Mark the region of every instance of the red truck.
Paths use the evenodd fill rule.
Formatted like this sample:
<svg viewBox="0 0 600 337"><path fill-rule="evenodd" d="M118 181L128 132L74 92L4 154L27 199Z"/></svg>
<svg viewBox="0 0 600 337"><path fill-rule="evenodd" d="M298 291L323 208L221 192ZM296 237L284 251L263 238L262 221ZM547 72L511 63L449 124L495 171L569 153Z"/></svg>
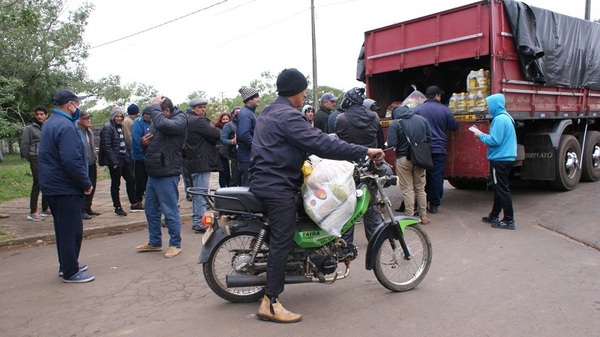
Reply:
<svg viewBox="0 0 600 337"><path fill-rule="evenodd" d="M411 20L367 31L359 60L357 78L366 83L367 95L385 107L404 100L415 85L423 93L428 85L437 85L445 91L442 103L448 104L452 93L467 92L467 78L473 70L482 70L486 74L488 93L503 93L506 98L506 108L515 120L518 143L518 156L513 175L538 185L559 190L572 190L582 181L600 181L600 45L600 24L563 15L510 0L490 0L478 2ZM488 131L492 116L483 109L455 113L460 129L449 132L445 176L451 185L458 188L469 188L489 178L489 167L486 157L486 147L467 129L474 124L482 131ZM388 118L381 118L384 129L392 121ZM386 154L391 164L395 156Z"/></svg>

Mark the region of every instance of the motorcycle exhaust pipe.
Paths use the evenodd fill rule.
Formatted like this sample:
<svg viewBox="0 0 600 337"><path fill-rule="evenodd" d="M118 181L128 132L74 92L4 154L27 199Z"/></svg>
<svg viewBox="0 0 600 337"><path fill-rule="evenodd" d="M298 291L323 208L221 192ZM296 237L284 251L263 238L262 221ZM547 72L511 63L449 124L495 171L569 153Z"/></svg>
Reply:
<svg viewBox="0 0 600 337"><path fill-rule="evenodd" d="M249 287L262 286L266 285L266 276L239 275L226 275L226 285L228 288L243 287ZM304 283L317 282L312 278L302 276L285 276L285 284L293 284Z"/></svg>

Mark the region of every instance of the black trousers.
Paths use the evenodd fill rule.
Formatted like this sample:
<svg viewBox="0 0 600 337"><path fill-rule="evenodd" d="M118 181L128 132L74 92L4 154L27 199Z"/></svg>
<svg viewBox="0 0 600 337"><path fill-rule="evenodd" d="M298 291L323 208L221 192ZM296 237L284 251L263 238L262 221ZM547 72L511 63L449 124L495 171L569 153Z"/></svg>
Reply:
<svg viewBox="0 0 600 337"><path fill-rule="evenodd" d="M82 208L82 210L87 212L91 211L92 203L93 198L95 193L97 180L97 166L95 162L93 165L88 165L88 170L89 178L91 182L93 187L92 191L89 195L85 195L83 199Z"/></svg>
<svg viewBox="0 0 600 337"><path fill-rule="evenodd" d="M126 189L129 201L132 204L136 203L137 201L135 194L135 178L133 172L133 164L131 159L124 157L119 156L118 164L116 168L110 167L109 168L110 175L111 179L111 196L113 203L114 208L121 207L120 197L119 195L120 187L120 181L122 176L126 183Z"/></svg>
<svg viewBox="0 0 600 337"><path fill-rule="evenodd" d="M295 197L282 197L278 198L261 198L266 210L270 228L269 254L267 264L267 274L265 290L265 294L270 297L276 297L283 292L285 281L285 268L292 246L296 220L296 214Z"/></svg>
<svg viewBox="0 0 600 337"><path fill-rule="evenodd" d="M490 161L490 167L493 186L494 198L494 202L490 216L495 217L499 217L501 211L505 212L504 213L503 221L510 221L514 220L514 214L511 195L509 187L509 173L514 164L512 161Z"/></svg>
<svg viewBox="0 0 600 337"><path fill-rule="evenodd" d="M144 161L134 160L134 171L136 186L135 191L136 199L139 203L143 200L146 188L147 181L148 179L148 175L146 171Z"/></svg>
<svg viewBox="0 0 600 337"><path fill-rule="evenodd" d="M37 158L30 160L30 167L32 175L33 181L30 197L30 209L31 213L37 212L38 199L40 194L39 178L38 167L38 163ZM46 197L42 193L42 210L47 211L49 207Z"/></svg>
<svg viewBox="0 0 600 337"><path fill-rule="evenodd" d="M79 270L78 259L81 247L83 232L82 212L81 207L83 196L68 195L70 196L47 196L48 202L52 213L56 239L56 244L59 263L59 270L63 272L65 280L76 274Z"/></svg>

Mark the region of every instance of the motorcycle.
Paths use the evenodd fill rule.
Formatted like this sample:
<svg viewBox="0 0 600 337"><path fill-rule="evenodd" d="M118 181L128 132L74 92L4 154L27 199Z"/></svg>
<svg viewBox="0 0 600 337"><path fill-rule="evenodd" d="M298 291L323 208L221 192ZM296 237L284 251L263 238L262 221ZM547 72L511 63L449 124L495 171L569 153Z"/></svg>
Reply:
<svg viewBox="0 0 600 337"><path fill-rule="evenodd" d="M263 298L266 279L266 269L269 250L269 226L261 201L251 193L247 187L231 187L212 189L190 187L187 191L205 198L211 211L205 212L202 221L208 228L202 239L203 244L199 260L202 265L204 278L214 293L225 300L236 303L254 302ZM384 187L396 184L397 176L387 174L373 161L366 159L363 163L355 163L354 174L357 192L356 206L351 217L342 227L342 233L348 232L370 207L375 207L383 220L375 229L367 247L365 262L367 270L372 270L380 284L394 292L408 291L416 287L427 275L432 259L432 247L429 237L419 224L420 218L405 216L395 216L391 203L384 191ZM292 284L312 282L330 284L348 277L350 273L350 262L358 256L357 247L341 238L328 233L306 216L298 215L294 236L294 243L287 262L285 284ZM299 197L298 214L304 214L302 201ZM340 264L344 269L338 271Z"/></svg>

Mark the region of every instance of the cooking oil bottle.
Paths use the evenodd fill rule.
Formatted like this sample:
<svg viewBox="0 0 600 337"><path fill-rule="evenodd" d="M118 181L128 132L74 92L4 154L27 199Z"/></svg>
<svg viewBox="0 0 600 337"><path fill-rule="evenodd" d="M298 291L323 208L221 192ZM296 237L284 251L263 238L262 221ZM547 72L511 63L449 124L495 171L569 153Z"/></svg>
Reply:
<svg viewBox="0 0 600 337"><path fill-rule="evenodd" d="M483 94L482 91L478 91L476 95L475 96L475 110L479 112L481 112L486 110L486 103L487 105L485 98L488 95Z"/></svg>
<svg viewBox="0 0 600 337"><path fill-rule="evenodd" d="M477 76L477 71L473 70L472 69L467 77L467 92L473 92L478 90L478 85L479 87Z"/></svg>
<svg viewBox="0 0 600 337"><path fill-rule="evenodd" d="M458 94L457 93L453 93L449 101L449 105L448 106L452 113L456 113L457 107Z"/></svg>
<svg viewBox="0 0 600 337"><path fill-rule="evenodd" d="M486 72L482 69L479 69L479 70L475 72L476 80L477 78L478 87L475 91L475 92L480 91L483 93L488 93L489 91L489 82L486 76Z"/></svg>
<svg viewBox="0 0 600 337"><path fill-rule="evenodd" d="M473 112L475 107L475 99L476 93L474 92L468 92L466 99L466 112Z"/></svg>
<svg viewBox="0 0 600 337"><path fill-rule="evenodd" d="M463 92L462 91L458 97L457 103L457 107L456 112L458 113L462 113L466 112L466 94Z"/></svg>

